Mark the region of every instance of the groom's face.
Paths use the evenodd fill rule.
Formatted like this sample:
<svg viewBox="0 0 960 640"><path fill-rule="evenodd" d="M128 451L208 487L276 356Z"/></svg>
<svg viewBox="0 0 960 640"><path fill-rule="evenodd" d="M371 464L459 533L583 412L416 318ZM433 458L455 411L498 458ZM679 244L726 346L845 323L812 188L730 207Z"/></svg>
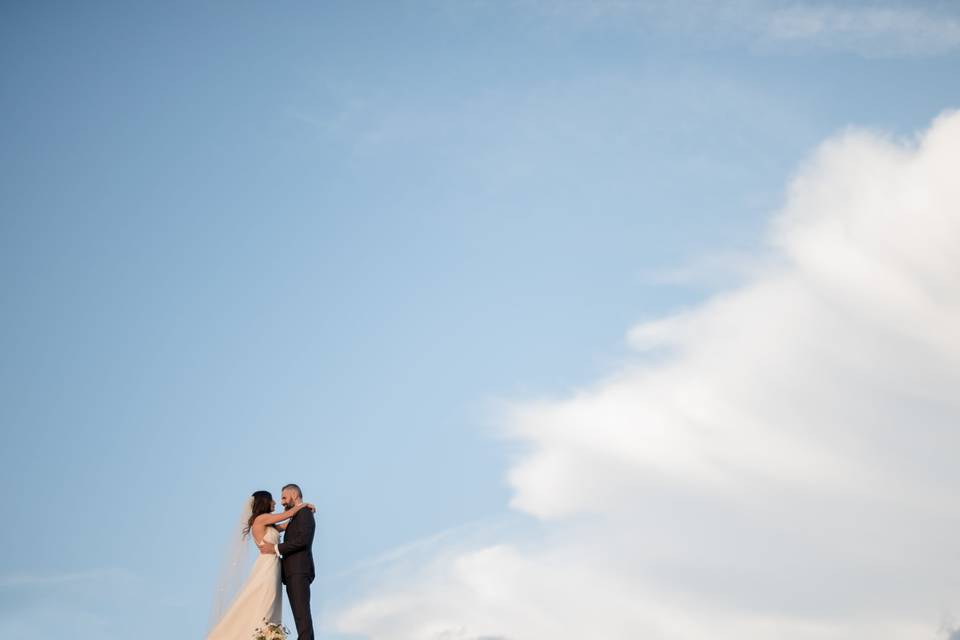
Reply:
<svg viewBox="0 0 960 640"><path fill-rule="evenodd" d="M285 510L288 510L292 508L296 505L296 492L292 490L288 489L282 491L281 498L281 503Z"/></svg>

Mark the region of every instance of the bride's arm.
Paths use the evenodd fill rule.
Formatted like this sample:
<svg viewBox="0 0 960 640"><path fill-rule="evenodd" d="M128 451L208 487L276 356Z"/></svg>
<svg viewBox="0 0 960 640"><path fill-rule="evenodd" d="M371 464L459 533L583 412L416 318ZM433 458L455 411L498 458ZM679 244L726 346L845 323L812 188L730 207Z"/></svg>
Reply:
<svg viewBox="0 0 960 640"><path fill-rule="evenodd" d="M304 508L309 508L315 512L315 506L309 503L302 503L289 510L279 513L263 514L259 515L254 521L255 526L256 524L267 526L287 520Z"/></svg>

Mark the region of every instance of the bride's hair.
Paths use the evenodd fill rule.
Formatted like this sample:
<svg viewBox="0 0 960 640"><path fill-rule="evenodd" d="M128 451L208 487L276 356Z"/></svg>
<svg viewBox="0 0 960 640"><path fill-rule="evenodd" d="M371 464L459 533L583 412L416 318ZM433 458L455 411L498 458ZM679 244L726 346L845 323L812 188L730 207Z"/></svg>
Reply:
<svg viewBox="0 0 960 640"><path fill-rule="evenodd" d="M244 536L249 532L255 519L260 515L266 513L271 513L273 500L271 493L264 490L259 490L252 493L253 502L251 515L244 530Z"/></svg>

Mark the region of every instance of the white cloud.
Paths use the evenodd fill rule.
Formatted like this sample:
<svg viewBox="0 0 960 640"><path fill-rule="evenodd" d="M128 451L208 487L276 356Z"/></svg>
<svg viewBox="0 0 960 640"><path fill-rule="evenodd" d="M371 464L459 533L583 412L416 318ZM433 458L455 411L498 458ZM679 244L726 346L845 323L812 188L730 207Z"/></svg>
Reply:
<svg viewBox="0 0 960 640"><path fill-rule="evenodd" d="M415 569L407 562L388 563L378 584L335 619L339 629L379 640L512 638L516 639L793 639L800 640L934 638L945 615L960 603L958 492L960 488L960 394L960 180L960 113L942 115L917 141L899 142L853 130L826 142L792 181L785 206L770 225L769 250L778 258L737 286L681 313L634 327L628 334L637 361L569 397L514 403L505 411L504 432L528 448L509 471L513 508L541 521L541 535L504 535L489 544L443 542Z"/></svg>

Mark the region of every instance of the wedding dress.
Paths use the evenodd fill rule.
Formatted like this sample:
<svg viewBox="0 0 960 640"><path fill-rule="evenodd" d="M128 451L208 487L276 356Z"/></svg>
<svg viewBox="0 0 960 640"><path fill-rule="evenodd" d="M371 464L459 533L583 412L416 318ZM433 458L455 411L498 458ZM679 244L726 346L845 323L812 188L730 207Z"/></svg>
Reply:
<svg viewBox="0 0 960 640"><path fill-rule="evenodd" d="M281 579L280 559L274 554L259 554L256 559L249 576L238 594L217 624L209 633L206 640L252 640L255 630L268 622L280 623L282 612ZM267 527L263 542L272 546L279 542L279 531L273 527Z"/></svg>

